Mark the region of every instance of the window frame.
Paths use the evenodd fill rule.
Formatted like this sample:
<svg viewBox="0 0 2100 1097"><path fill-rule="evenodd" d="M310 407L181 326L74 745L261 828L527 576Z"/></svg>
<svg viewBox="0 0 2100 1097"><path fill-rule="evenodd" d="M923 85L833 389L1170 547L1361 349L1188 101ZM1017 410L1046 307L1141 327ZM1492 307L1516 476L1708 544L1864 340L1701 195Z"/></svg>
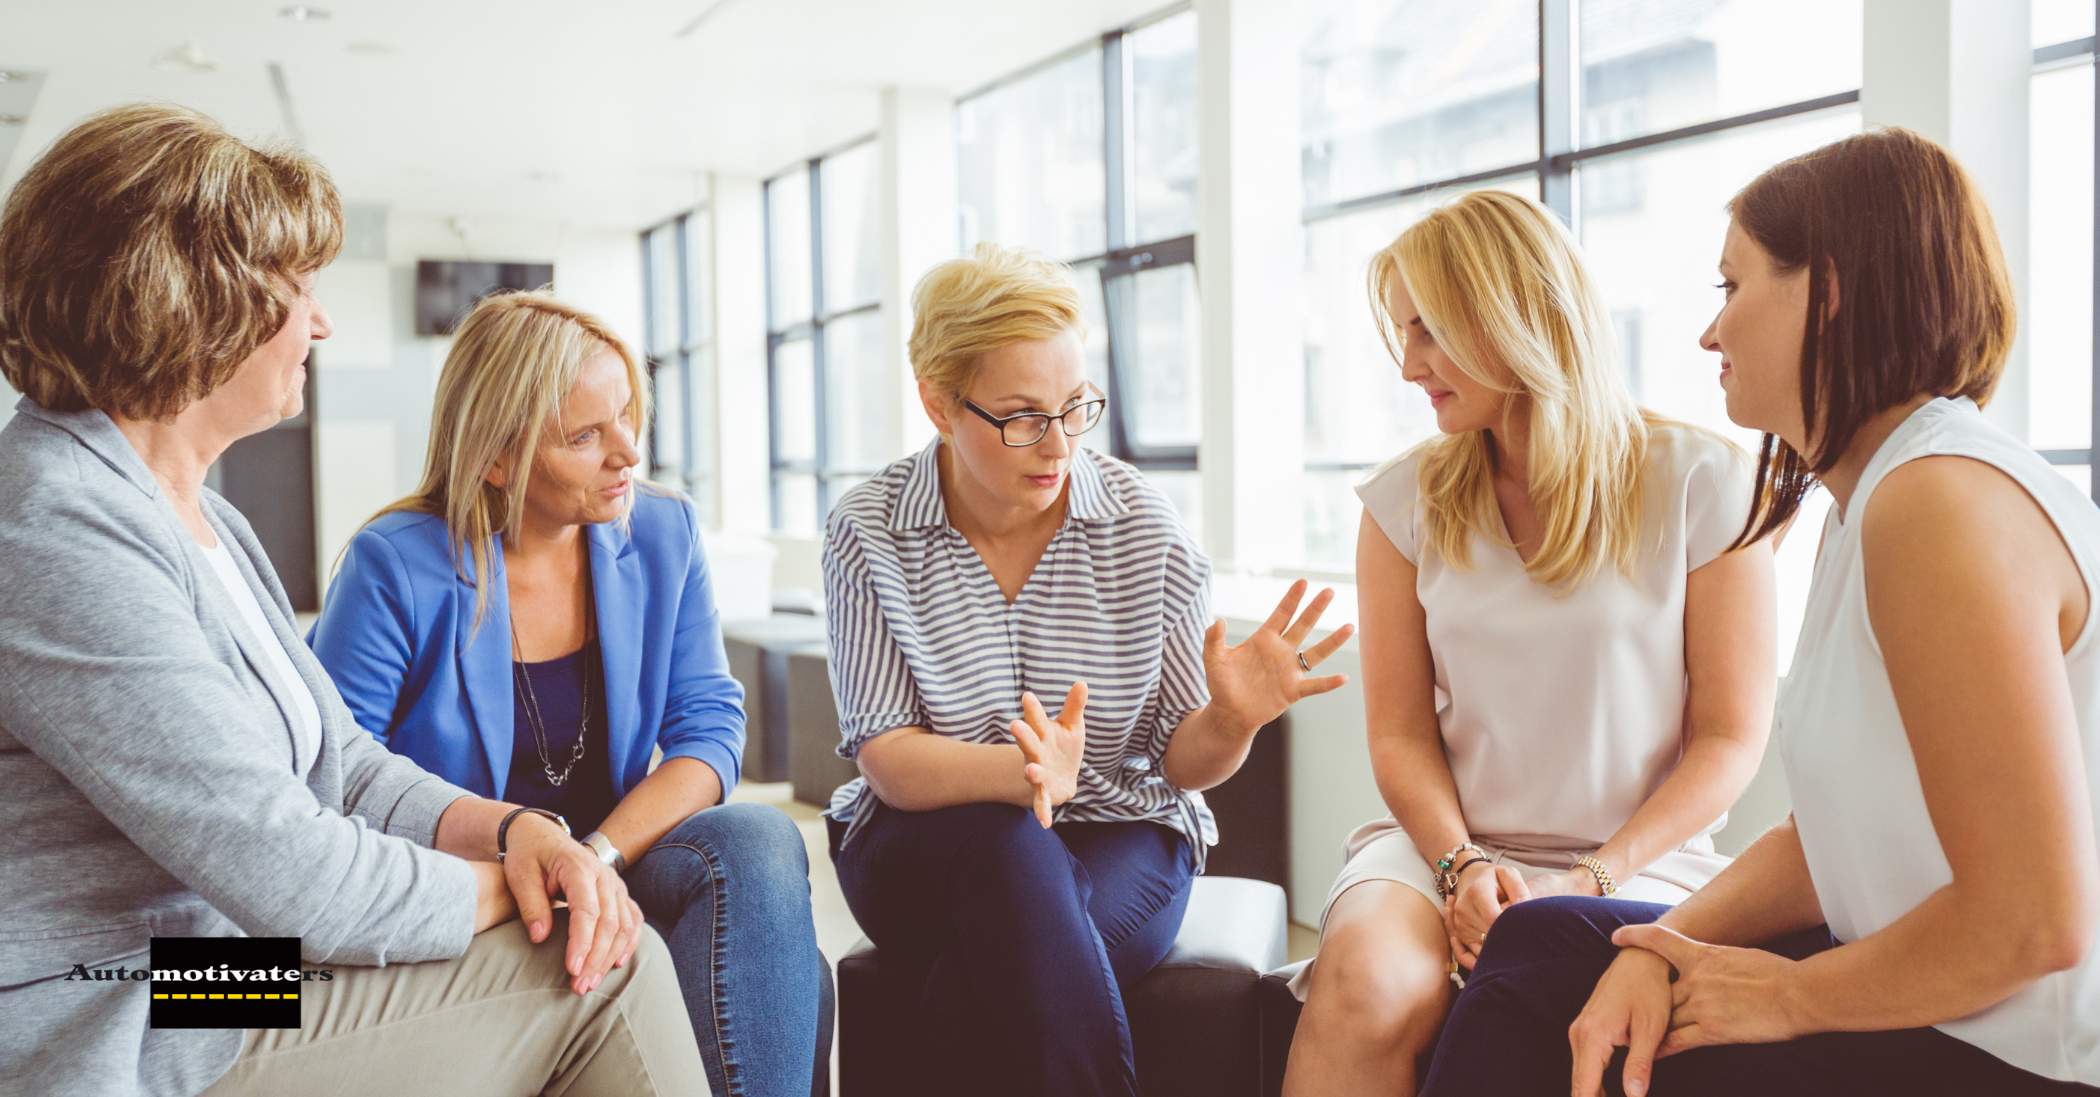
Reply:
<svg viewBox="0 0 2100 1097"><path fill-rule="evenodd" d="M1597 145L1581 146L1578 142L1580 61L1575 34L1579 0L1539 0L1539 149L1536 158L1343 200L1307 205L1300 220L1307 225L1343 215L1391 205L1429 193L1501 181L1530 173L1538 179L1542 202L1579 232L1574 183L1576 170L1588 161L1676 144L1769 123L1859 104L1861 94L1858 88ZM2051 465L2092 465L2100 442L2100 324L2096 324L2091 353L2094 383L2091 409L2092 441L2086 448L2053 448L2037 450ZM2095 35L2035 48L2034 71L2084 63L2100 65ZM1367 471L1377 463L1345 461L1307 461L1304 467L1308 473ZM2096 186L2094 315L2100 321L2100 186ZM2096 131L2100 131L2100 80L2096 80ZM2100 178L2100 139L2095 140L2096 178ZM2096 479L2092 497L2100 504L2100 479Z"/></svg>
<svg viewBox="0 0 2100 1097"><path fill-rule="evenodd" d="M2092 466L2096 449L2100 449L2100 71L2096 71L2095 90L2095 191L2093 198L2095 216L2093 314L2094 324L2088 331L2090 366L2093 382L2090 412L2088 445L2083 448L2053 448L2037 450L2050 464L2064 466ZM2100 70L2100 50L2096 50L2096 35L2086 36L2036 48L2030 78L2048 71L2085 64ZM2100 505L2100 480L2095 480L2088 496ZM2096 11L2096 23L2100 23L2100 11Z"/></svg>
<svg viewBox="0 0 2100 1097"><path fill-rule="evenodd" d="M1105 192L1105 250L1089 254L1052 256L1068 265L1077 276L1098 278L1107 333L1107 374L1103 388L1109 403L1104 421L1110 435L1107 453L1144 471L1192 472L1198 469L1197 444L1162 446L1141 444L1131 398L1137 339L1130 302L1140 273L1195 265L1195 232L1151 239L1136 239L1134 156L1132 146L1135 119L1133 60L1126 40L1156 24L1193 12L1193 4L1179 3L1056 53L957 98L958 106L1031 78L1094 48L1101 50ZM972 244L963 218L957 213L958 241L965 252ZM958 163L958 184L964 178Z"/></svg>
<svg viewBox="0 0 2100 1097"><path fill-rule="evenodd" d="M762 245L765 261L767 407L770 528L777 534L820 534L843 481L855 481L875 475L880 469L834 465L831 453L827 329L841 320L880 313L881 298L833 310L827 308L824 238L824 163L877 142L879 135L869 134L816 154L764 180L761 197ZM800 171L808 182L810 318L782 324L778 321L773 278L773 186ZM784 458L780 446L783 414L800 410L783 408L780 401L779 352L783 345L806 340L811 347L814 432L811 459ZM786 477L805 476L815 480L815 531L784 529Z"/></svg>
<svg viewBox="0 0 2100 1097"><path fill-rule="evenodd" d="M711 381L718 327L712 320L702 325L694 312L712 307L712 301L694 300L692 278L692 260L708 264L712 283L712 209L704 202L643 228L639 234L643 291L643 366L654 402L660 372L675 372L680 381L682 437L672 439L665 437L660 406L650 417L646 444L652 477L666 466L677 474L675 486L692 497L701 521L711 524L719 519L720 472L718 454L700 462L705 450L698 436L701 422L712 423L718 412L713 384L699 385L701 372ZM676 348L662 356L655 353L660 326L667 321L657 311L654 234L671 228L674 278L676 283ZM696 221L705 218L708 240L693 240ZM674 452L678 459L667 466L658 458ZM695 371L698 363L709 363L708 370Z"/></svg>

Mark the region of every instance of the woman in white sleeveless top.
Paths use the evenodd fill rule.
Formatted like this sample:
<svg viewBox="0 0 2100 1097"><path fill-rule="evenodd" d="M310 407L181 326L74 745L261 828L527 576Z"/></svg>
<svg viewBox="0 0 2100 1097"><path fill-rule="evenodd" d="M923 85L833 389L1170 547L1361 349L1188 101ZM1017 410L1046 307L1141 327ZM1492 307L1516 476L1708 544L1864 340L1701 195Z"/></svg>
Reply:
<svg viewBox="0 0 2100 1097"><path fill-rule="evenodd" d="M1494 191L1470 194L1432 213L1372 260L1372 292L1405 378L1425 389L1444 435L1385 465L1358 489L1365 508L1357 553L1370 758L1390 814L1355 831L1324 914L1318 959L1293 985L1306 1000L1284 1082L1288 1095L1408 1094L1455 994L1453 963L1469 969L1489 927L1507 906L1550 895L1618 893L1669 904L1685 897L1723 867L1709 836L1755 770L1770 722L1773 672L1772 556L1764 546L1730 553L1751 496L1749 461L1724 438L1642 412L1620 379L1607 312L1566 232L1537 202Z"/></svg>
<svg viewBox="0 0 2100 1097"><path fill-rule="evenodd" d="M2093 803L2100 766L2100 670L2092 589L2100 572L2100 511L2037 454L1981 417L2014 338L2013 298L1991 221L1961 168L1940 147L1904 130L1854 136L1771 169L1737 196L1721 263L1725 304L1702 342L1720 353L1730 418L1767 431L1750 535L1787 523L1811 482L1832 493L1800 645L1779 706L1780 742L1795 811L1697 895L1673 910L1591 900L1528 904L1502 919L1440 1043L1427 1092L1474 1095L1553 1091L1598 1092L1617 1046L1629 1048L1622 1079L1628 1094L2084 1093L2100 1082L2100 960L2092 949L2100 895Z"/></svg>

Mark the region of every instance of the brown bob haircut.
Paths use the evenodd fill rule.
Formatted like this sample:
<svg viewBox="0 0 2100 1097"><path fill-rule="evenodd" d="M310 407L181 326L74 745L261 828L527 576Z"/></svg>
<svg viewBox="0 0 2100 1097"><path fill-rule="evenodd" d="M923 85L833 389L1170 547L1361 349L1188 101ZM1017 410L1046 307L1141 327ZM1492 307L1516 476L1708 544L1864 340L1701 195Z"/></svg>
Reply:
<svg viewBox="0 0 2100 1097"><path fill-rule="evenodd" d="M1815 475L1833 468L1868 418L1924 394L1988 402L2006 364L2015 331L2015 300L1992 218L1967 174L1945 149L1908 129L1887 128L1847 138L1775 165L1751 182L1728 205L1736 225L1769 254L1780 272L1808 271L1807 315L1800 364L1800 390L1811 453L1803 455L1770 433L1760 446L1755 501L1737 547L1768 536L1794 516ZM1833 275L1838 287L1838 308L1828 309Z"/></svg>
<svg viewBox="0 0 2100 1097"><path fill-rule="evenodd" d="M130 105L92 116L59 138L16 184L0 216L0 375L32 401L54 411L98 410L132 419L166 419L228 380L245 359L283 327L298 292L292 280L332 262L344 239L340 199L326 172L300 152L258 149L235 138L209 117L177 106Z"/></svg>

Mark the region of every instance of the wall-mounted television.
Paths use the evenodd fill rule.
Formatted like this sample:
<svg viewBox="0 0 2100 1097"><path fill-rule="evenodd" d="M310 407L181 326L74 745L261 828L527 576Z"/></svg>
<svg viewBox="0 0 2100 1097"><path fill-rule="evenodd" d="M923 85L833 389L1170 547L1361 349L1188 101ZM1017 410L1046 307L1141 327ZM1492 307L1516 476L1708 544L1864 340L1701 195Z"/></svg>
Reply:
<svg viewBox="0 0 2100 1097"><path fill-rule="evenodd" d="M452 261L419 260L417 267L415 306L415 327L417 335L438 336L450 334L476 302L487 295L504 290L533 290L551 286L555 272L552 263L483 261L474 260Z"/></svg>

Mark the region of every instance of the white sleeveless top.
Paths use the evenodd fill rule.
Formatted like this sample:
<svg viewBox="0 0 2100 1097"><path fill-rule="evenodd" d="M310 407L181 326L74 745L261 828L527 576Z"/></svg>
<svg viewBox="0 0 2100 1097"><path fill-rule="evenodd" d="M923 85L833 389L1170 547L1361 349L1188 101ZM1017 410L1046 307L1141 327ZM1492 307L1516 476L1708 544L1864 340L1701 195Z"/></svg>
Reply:
<svg viewBox="0 0 2100 1097"><path fill-rule="evenodd" d="M1718 436L1674 423L1652 426L1642 488L1642 549L1630 575L1609 566L1563 595L1531 578L1514 549L1474 536L1467 566L1452 565L1429 548L1418 484L1421 448L1387 463L1356 489L1369 515L1417 570L1416 593L1426 617L1439 725L1467 829L1478 841L1517 852L1588 852L1612 837L1673 771L1683 748L1685 702L1684 623L1687 576L1725 552L1745 522L1753 488L1746 455ZM1670 882L1695 890L1722 865L1708 837L1725 815L1686 845L1694 853Z"/></svg>
<svg viewBox="0 0 2100 1097"><path fill-rule="evenodd" d="M1912 754L1868 615L1859 520L1880 480L1902 463L1933 455L1957 455L1985 462L2010 476L2039 503L2070 549L2092 599L2088 620L2064 658L2092 797L2100 804L2100 663L2094 655L2093 633L2100 614L2100 510L2030 448L1989 423L1968 399L1937 399L1919 408L1886 440L1868 464L1849 505L1850 523L1833 506L1825 524L1797 653L1777 706L1779 744L1807 863L1829 928L1844 943L1881 931L1951 881L1951 872L1932 826ZM2051 1078L2100 1085L2100 950L2093 950L2080 966L2045 977L1995 1007L1936 1027L2021 1069ZM1978 728L1978 750L1989 729Z"/></svg>

